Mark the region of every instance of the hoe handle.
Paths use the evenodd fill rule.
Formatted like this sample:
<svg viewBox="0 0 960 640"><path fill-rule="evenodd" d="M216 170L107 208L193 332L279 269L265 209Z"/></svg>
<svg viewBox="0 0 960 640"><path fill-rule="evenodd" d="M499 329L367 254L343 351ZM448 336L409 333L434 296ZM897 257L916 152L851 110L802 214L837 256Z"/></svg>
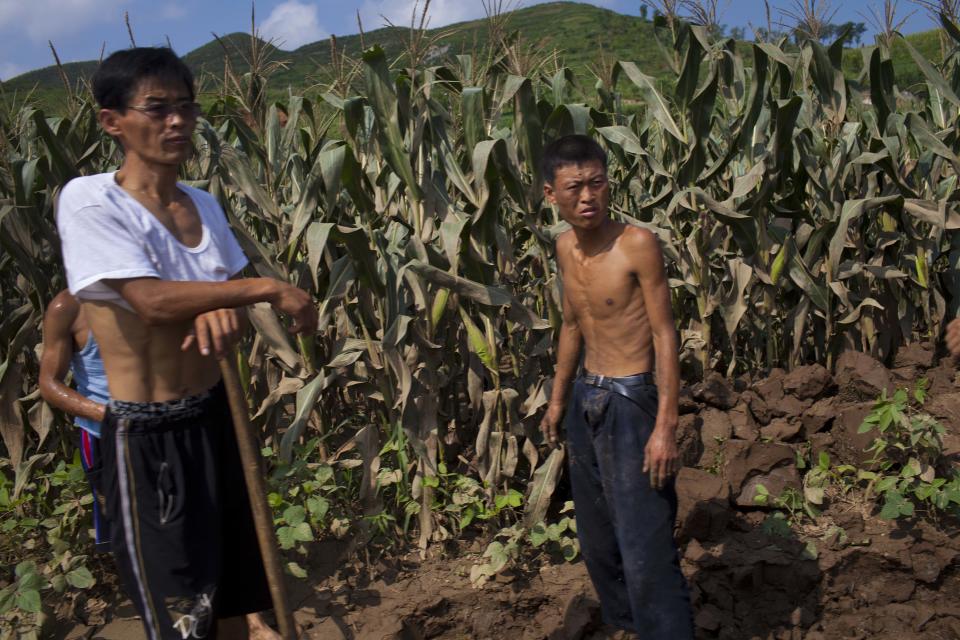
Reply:
<svg viewBox="0 0 960 640"><path fill-rule="evenodd" d="M250 425L247 404L241 387L234 352L218 361L229 403L258 541L280 633L284 640L296 640L296 632L283 577L282 567L273 527L273 519L267 499L266 487L261 470L258 440Z"/></svg>

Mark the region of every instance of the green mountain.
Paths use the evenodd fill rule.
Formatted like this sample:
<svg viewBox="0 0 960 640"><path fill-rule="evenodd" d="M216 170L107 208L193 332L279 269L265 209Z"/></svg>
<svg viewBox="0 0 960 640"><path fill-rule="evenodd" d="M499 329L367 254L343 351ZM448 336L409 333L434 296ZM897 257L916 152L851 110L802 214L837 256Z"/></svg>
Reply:
<svg viewBox="0 0 960 640"><path fill-rule="evenodd" d="M552 2L515 10L506 16L506 31L520 33L517 58L521 66L555 52L557 64L570 66L584 90L593 85L592 68L618 60L633 60L649 75L667 80L671 75L663 54L654 37L652 23L635 16L624 15L592 5L573 2ZM271 92L278 96L286 93L288 87L300 92L325 85L332 76L330 39L309 44L292 51L285 51L260 41L266 59L282 65L271 77ZM421 45L428 63L440 63L458 54L483 51L491 38L489 21L482 19L429 30L424 34ZM208 86L203 77L222 78L227 58L233 70L242 72L247 68L251 47L251 35L235 33L214 40L185 55L185 59L201 80L201 86ZM357 59L364 46L381 45L390 58L399 58L407 49L411 33L408 27L386 27L365 33L334 38L338 53ZM52 66L26 73L0 84L6 97L32 92L41 103L54 104L64 95L61 71ZM894 62L899 84L904 87L922 80L919 71L902 44L894 48ZM937 61L941 58L938 30L907 36L926 58ZM96 67L97 61L68 63L62 67L73 87L82 78L88 78ZM845 53L844 66L849 76L854 77L862 70L863 58L859 50L851 49Z"/></svg>
<svg viewBox="0 0 960 640"><path fill-rule="evenodd" d="M559 64L571 67L583 82L589 79L589 68L605 57L610 61L626 59L638 61L649 75L660 76L668 73L668 67L653 37L653 23L591 5L573 2L553 2L516 10L509 14L505 27L506 32L519 32L519 58L538 59L556 51ZM429 30L423 41L432 44L426 59L434 63L458 54L485 51L491 38L489 21L482 19ZM305 77L325 75L331 58L331 43L327 40L303 46L290 54L291 67L275 79L282 84L292 84ZM393 27L380 29L364 34L363 45L380 44L389 57L398 57L405 51L410 35L409 28ZM361 54L361 38L357 34L336 39L337 49L356 59Z"/></svg>

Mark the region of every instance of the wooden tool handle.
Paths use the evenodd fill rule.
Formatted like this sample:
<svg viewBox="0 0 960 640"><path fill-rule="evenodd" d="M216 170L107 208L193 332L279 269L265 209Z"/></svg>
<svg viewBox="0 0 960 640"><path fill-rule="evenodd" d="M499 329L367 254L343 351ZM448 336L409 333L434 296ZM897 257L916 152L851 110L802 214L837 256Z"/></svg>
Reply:
<svg viewBox="0 0 960 640"><path fill-rule="evenodd" d="M219 360L223 380L229 403L257 536L280 633L284 640L296 640L296 631L286 591L280 556L276 542L271 511L267 499L266 487L260 465L259 442L250 425L247 404L241 387L234 354Z"/></svg>

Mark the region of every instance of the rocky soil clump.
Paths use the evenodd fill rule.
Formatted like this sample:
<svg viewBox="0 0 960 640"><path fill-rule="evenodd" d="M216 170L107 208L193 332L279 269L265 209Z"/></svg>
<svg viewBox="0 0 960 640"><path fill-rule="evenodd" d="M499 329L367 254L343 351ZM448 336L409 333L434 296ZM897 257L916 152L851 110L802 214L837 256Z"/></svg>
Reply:
<svg viewBox="0 0 960 640"><path fill-rule="evenodd" d="M828 454L831 464L870 468L872 455L864 450L874 441L871 433L861 434L858 429L882 391L891 394L903 386L912 389L919 378L928 378L930 395L923 408L949 430L944 436L944 453L955 460L960 451L960 401L956 364L947 357L937 365L930 345L912 345L899 353L892 371L864 353L845 353L839 358L834 376L821 365L804 366L787 373L778 369L756 382L728 382L716 375L691 390L694 403L681 420L683 460L698 462L680 472L677 482L679 501L678 535L682 545L682 566L691 583L698 637L727 639L768 638L784 639L873 638L960 638L960 544L955 535L956 523L914 519L890 521L878 518L876 501L857 489L828 488L817 518L805 516L798 501L791 505L757 504L757 493L765 491L771 496L804 496L804 475L822 451Z"/></svg>

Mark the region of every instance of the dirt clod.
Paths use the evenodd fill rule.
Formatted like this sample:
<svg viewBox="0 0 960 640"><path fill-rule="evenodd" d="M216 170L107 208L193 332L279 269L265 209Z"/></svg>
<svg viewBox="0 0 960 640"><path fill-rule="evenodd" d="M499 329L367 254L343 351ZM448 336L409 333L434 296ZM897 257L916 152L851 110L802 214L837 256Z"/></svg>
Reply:
<svg viewBox="0 0 960 640"><path fill-rule="evenodd" d="M691 390L694 399L714 407L722 409L731 409L736 405L738 394L734 390L731 384L720 374L716 372L711 372L706 376L705 380L693 386Z"/></svg>
<svg viewBox="0 0 960 640"><path fill-rule="evenodd" d="M700 434L701 440L704 450L712 450L717 448L724 442L730 439L733 434L733 426L730 417L726 412L713 408L708 408L700 413L702 423Z"/></svg>
<svg viewBox="0 0 960 640"><path fill-rule="evenodd" d="M732 435L737 438L750 441L754 441L758 439L759 435L759 428L748 406L741 400L728 414L732 427L733 431Z"/></svg>
<svg viewBox="0 0 960 640"><path fill-rule="evenodd" d="M681 463L685 466L692 467L697 466L704 450L700 435L703 421L699 415L693 414L686 414L679 417L677 432L677 442Z"/></svg>
<svg viewBox="0 0 960 640"><path fill-rule="evenodd" d="M758 492L758 487L762 485L771 496L780 496L789 488L799 490L801 486L801 478L795 466L779 466L767 472L751 476L743 485L735 500L737 505L745 507L754 507L758 506L756 499ZM769 500L764 506L772 509L773 505Z"/></svg>
<svg viewBox="0 0 960 640"><path fill-rule="evenodd" d="M796 368L784 377L783 384L784 392L792 395L801 400L817 399L827 392L833 384L833 378L825 367L819 364L813 364Z"/></svg>
<svg viewBox="0 0 960 640"><path fill-rule="evenodd" d="M866 354L853 351L847 351L842 354L837 361L835 377L839 390L839 395L843 398L854 400L872 400L877 398L884 389L890 395L895 389L890 372L877 360Z"/></svg>
<svg viewBox="0 0 960 640"><path fill-rule="evenodd" d="M723 471L733 494L738 495L744 482L748 477L761 473L767 473L775 467L792 462L795 457L794 450L785 445L768 443L752 443L734 440L724 443L723 452L725 463Z"/></svg>
<svg viewBox="0 0 960 640"><path fill-rule="evenodd" d="M769 423L772 417L767 401L761 396L759 389L752 389L744 392L741 397L748 407L753 417L761 424L765 425ZM780 393L776 399L782 398L782 387L777 387Z"/></svg>
<svg viewBox="0 0 960 640"><path fill-rule="evenodd" d="M804 434L808 437L825 429L831 424L837 413L837 409L838 403L836 397L827 397L819 400L808 409L802 413L801 418Z"/></svg>
<svg viewBox="0 0 960 640"><path fill-rule="evenodd" d="M794 439L801 431L802 423L796 419L776 418L768 425L760 429L760 434L762 438L768 441L779 442L788 442Z"/></svg>
<svg viewBox="0 0 960 640"><path fill-rule="evenodd" d="M768 403L770 413L772 417L777 417L796 418L800 416L813 405L813 400L809 399L802 400L792 395L786 395L774 402Z"/></svg>
<svg viewBox="0 0 960 640"><path fill-rule="evenodd" d="M832 433L836 440L834 451L841 460L850 464L863 465L873 456L865 450L870 446L874 438L870 433L860 433L859 429L864 419L869 413L873 406L873 402L863 402L843 407L836 419Z"/></svg>
<svg viewBox="0 0 960 640"><path fill-rule="evenodd" d="M898 350L894 360L894 368L907 367L916 367L920 369L927 369L933 366L935 358L935 353L933 347L930 343L912 343L902 347Z"/></svg>

